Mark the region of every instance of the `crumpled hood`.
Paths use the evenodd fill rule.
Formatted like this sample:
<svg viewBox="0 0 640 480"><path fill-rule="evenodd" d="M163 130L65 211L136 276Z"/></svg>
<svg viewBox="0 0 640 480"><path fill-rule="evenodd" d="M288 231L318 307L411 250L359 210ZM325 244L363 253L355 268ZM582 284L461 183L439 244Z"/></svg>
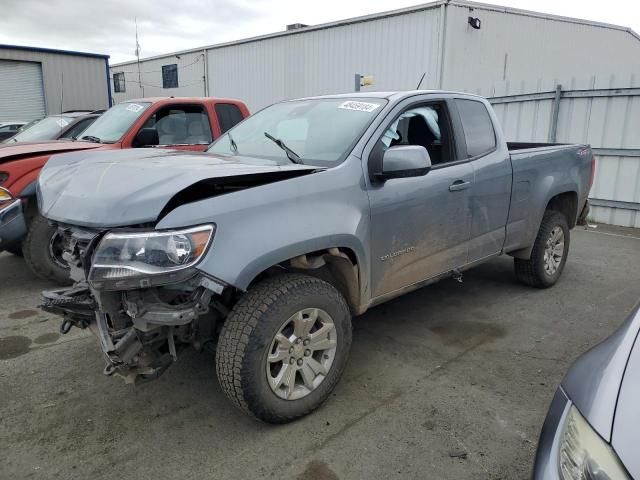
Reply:
<svg viewBox="0 0 640 480"><path fill-rule="evenodd" d="M318 167L299 165L279 165L271 161L242 156L224 157L208 153L175 151L156 149L136 149L130 150L91 152L57 155L51 158L41 171L38 182L38 197L41 213L51 220L74 225L101 228L136 225L156 221L169 201L190 187L204 181L210 182L198 189L199 195L206 197L207 188L213 191L216 179L228 183L230 179L252 178L253 185L259 184L262 177L268 184L274 181L274 174L280 172L281 176L275 179L285 179L311 172Z"/></svg>
<svg viewBox="0 0 640 480"><path fill-rule="evenodd" d="M10 161L28 157L32 157L67 152L83 150L87 150L104 147L104 144L94 143L82 141L58 140L53 141L39 142L20 142L16 143L0 144L0 163L4 163Z"/></svg>

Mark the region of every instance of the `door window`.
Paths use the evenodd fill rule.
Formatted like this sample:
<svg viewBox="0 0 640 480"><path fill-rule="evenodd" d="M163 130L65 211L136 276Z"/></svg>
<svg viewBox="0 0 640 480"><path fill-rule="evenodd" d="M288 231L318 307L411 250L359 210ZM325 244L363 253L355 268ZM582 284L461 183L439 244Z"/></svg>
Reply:
<svg viewBox="0 0 640 480"><path fill-rule="evenodd" d="M158 131L159 145L193 145L200 144L207 145L212 142L212 135L208 117L206 112L202 106L196 105L187 105L183 106L174 106L158 110L148 119L143 128L154 128Z"/></svg>
<svg viewBox="0 0 640 480"><path fill-rule="evenodd" d="M444 164L455 160L450 124L445 105L440 103L427 103L410 107L397 117L393 123L386 130L381 140L384 149L398 145L411 145L422 146L426 148L430 156L432 165Z"/></svg>

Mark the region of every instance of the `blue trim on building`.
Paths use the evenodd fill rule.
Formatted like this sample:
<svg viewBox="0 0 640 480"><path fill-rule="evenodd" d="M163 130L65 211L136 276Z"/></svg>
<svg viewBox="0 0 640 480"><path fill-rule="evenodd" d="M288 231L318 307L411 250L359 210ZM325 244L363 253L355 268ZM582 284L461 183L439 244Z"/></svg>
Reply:
<svg viewBox="0 0 640 480"><path fill-rule="evenodd" d="M76 56L96 58L103 58L107 61L110 57L109 55L81 52L65 50L53 49L37 47L24 46L12 45L0 44L0 50L5 49L9 49L27 51L47 53L53 53Z"/></svg>
<svg viewBox="0 0 640 480"><path fill-rule="evenodd" d="M108 95L108 108L109 108L114 105L113 104L112 93L111 85L110 70L108 59L109 58L105 58L106 74L107 87Z"/></svg>

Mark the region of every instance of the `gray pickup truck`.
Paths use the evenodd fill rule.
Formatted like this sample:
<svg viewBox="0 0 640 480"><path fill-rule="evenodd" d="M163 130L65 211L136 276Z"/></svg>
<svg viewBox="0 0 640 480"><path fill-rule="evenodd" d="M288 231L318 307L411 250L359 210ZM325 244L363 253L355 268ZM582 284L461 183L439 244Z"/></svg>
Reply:
<svg viewBox="0 0 640 480"><path fill-rule="evenodd" d="M460 277L462 271L504 253L515 256L515 277L539 289L553 285L561 275L569 250L570 230L585 211L594 166L588 145L507 144L489 102L474 95L436 91L415 91L324 96L277 103L250 117L219 138L205 153L140 150L76 153L53 156L39 176L38 197L41 213L60 230L75 286L43 293L43 309L63 316L62 333L74 326L94 330L107 362L104 372L135 383L155 378L176 360L182 347L215 351L217 375L223 390L237 407L265 422L288 422L315 410L333 390L346 365L351 342L351 317L387 300L445 277Z"/></svg>

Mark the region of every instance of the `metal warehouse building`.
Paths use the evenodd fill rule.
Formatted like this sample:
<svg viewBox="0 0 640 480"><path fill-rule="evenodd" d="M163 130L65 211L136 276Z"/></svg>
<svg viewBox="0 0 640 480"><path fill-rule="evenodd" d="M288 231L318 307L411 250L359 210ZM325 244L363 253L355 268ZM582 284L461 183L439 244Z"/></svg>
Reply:
<svg viewBox="0 0 640 480"><path fill-rule="evenodd" d="M107 108L111 102L108 56L95 54L18 46L0 45L0 121L27 121L70 110L94 110Z"/></svg>
<svg viewBox="0 0 640 480"><path fill-rule="evenodd" d="M508 138L515 141L591 142L599 157L596 182L592 191L593 217L595 221L640 227L640 129L640 36L628 28L589 21L458 0L443 0L427 4L314 26L292 25L287 31L169 54L111 66L115 101L144 96L209 95L241 98L254 111L279 100L319 94L354 91L354 74L372 75L375 84L362 90L414 90L424 73L421 88L442 88L478 93L492 99Z"/></svg>

